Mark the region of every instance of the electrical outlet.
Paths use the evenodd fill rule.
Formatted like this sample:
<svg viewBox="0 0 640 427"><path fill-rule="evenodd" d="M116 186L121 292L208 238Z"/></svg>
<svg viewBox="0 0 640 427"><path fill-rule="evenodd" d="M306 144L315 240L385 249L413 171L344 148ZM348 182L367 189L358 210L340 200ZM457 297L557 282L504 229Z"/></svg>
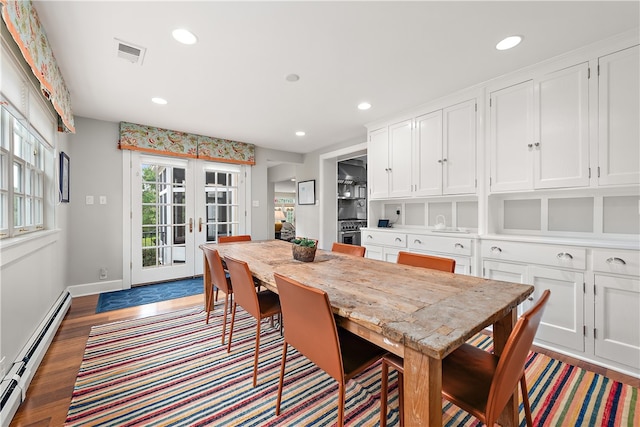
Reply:
<svg viewBox="0 0 640 427"><path fill-rule="evenodd" d="M100 268L99 273L99 279L102 280L106 279L108 275L107 273L107 269L103 267L104 268Z"/></svg>

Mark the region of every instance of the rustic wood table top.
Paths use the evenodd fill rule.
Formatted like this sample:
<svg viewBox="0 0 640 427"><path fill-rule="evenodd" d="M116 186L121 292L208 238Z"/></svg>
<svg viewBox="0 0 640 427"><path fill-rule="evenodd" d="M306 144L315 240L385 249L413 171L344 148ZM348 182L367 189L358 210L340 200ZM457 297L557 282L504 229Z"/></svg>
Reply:
<svg viewBox="0 0 640 427"><path fill-rule="evenodd" d="M318 249L314 261L309 263L297 261L292 258L291 243L277 240L213 244L223 257L228 256L247 262L253 274L271 290L277 292L273 274L277 272L300 282L327 291L335 314L366 329L379 334L391 343L398 343L387 348L402 357L408 347L432 358L441 359L479 331L505 317L533 292L533 286L460 275L347 255Z"/></svg>

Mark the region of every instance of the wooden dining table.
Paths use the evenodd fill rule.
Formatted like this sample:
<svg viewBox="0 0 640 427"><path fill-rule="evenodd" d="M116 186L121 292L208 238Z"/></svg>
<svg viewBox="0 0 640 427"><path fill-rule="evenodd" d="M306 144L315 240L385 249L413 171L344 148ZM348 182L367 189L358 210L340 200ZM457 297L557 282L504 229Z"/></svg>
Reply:
<svg viewBox="0 0 640 427"><path fill-rule="evenodd" d="M442 426L442 360L464 342L488 326L493 325L494 353L500 354L516 321L516 307L534 291L533 286L486 279L391 263L317 249L314 262L302 262L293 259L291 243L277 240L202 245L218 249L221 257L228 256L247 262L252 273L264 286L274 292L278 291L273 274L277 272L305 284L327 292L339 325L403 358L404 362L404 404L405 426ZM499 421L504 426L518 426L518 402L516 393L503 412ZM208 265L204 261L204 281L210 280Z"/></svg>

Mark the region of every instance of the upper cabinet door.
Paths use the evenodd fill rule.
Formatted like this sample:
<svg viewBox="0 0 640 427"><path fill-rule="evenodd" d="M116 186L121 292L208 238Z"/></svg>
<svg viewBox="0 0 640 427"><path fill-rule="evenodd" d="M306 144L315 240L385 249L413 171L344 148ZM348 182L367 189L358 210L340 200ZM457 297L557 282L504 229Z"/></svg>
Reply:
<svg viewBox="0 0 640 427"><path fill-rule="evenodd" d="M416 118L416 131L414 143L413 166L413 173L414 195L418 196L433 195L441 195L442 189L442 110L439 110Z"/></svg>
<svg viewBox="0 0 640 427"><path fill-rule="evenodd" d="M442 160L443 168L443 194L471 194L476 193L476 100L471 100L443 109L443 156Z"/></svg>
<svg viewBox="0 0 640 427"><path fill-rule="evenodd" d="M588 85L588 63L583 63L547 75L536 82L535 88L536 118L534 152L536 159L534 163L535 188L585 187L589 185Z"/></svg>
<svg viewBox="0 0 640 427"><path fill-rule="evenodd" d="M386 127L369 133L368 153L368 177L369 195L371 199L384 198L388 196L388 177L389 173L388 158L389 154L388 147L388 131Z"/></svg>
<svg viewBox="0 0 640 427"><path fill-rule="evenodd" d="M599 58L598 101L599 118L598 129L599 176L598 185L635 184L640 183L640 128L637 121L640 116L640 47L637 46Z"/></svg>
<svg viewBox="0 0 640 427"><path fill-rule="evenodd" d="M413 120L409 119L390 126L389 127L389 197L396 197L411 196L411 159L412 155L411 151L412 143L412 128Z"/></svg>
<svg viewBox="0 0 640 427"><path fill-rule="evenodd" d="M534 123L534 84L532 80L493 92L490 96L490 136L491 166L490 185L491 191L502 191L529 190L533 188L533 165Z"/></svg>

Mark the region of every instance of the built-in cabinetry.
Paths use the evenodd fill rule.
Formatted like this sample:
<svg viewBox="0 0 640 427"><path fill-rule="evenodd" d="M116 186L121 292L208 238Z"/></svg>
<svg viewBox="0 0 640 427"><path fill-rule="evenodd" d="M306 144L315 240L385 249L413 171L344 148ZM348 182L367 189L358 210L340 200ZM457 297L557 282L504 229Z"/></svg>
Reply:
<svg viewBox="0 0 640 427"><path fill-rule="evenodd" d="M640 49L636 32L563 55L434 101L402 116L369 125L369 152L369 181L374 183L369 202L369 227L361 233L367 256L395 263L399 250L456 258L457 273L481 275L486 278L535 285L535 293L518 308L521 314L547 288L552 292L535 340L539 345L640 377ZM375 229L378 219L389 219L393 229Z"/></svg>
<svg viewBox="0 0 640 427"><path fill-rule="evenodd" d="M531 284L536 287L530 301L536 300L545 289L551 290L551 297L547 305L535 339L561 345L571 350L584 351L584 295L585 289L584 272L586 268L586 249L559 245L543 245L505 241L483 240L481 246L483 277L492 279ZM528 308L530 302L525 302L520 309L521 313Z"/></svg>
<svg viewBox="0 0 640 427"><path fill-rule="evenodd" d="M490 95L490 137L491 165L490 186L492 191L528 190L536 188L585 187L589 185L589 91L588 83L589 67L587 62L557 71L511 86L493 91Z"/></svg>
<svg viewBox="0 0 640 427"><path fill-rule="evenodd" d="M638 368L640 360L640 254L636 251L627 251L604 249L593 249L592 254L593 269L594 315L593 335L594 343L594 355L600 358Z"/></svg>
<svg viewBox="0 0 640 427"><path fill-rule="evenodd" d="M531 284L535 286L534 294L518 308L521 313L547 289L551 289L551 297L544 313L536 338L537 344L640 375L640 252L598 248L499 240L482 240L480 249L483 277L491 279Z"/></svg>
<svg viewBox="0 0 640 427"><path fill-rule="evenodd" d="M476 193L476 100L472 99L418 116L405 119L374 130L369 133L368 154L369 162L368 166L370 199Z"/></svg>
<svg viewBox="0 0 640 427"><path fill-rule="evenodd" d="M362 229L362 245L366 247L366 258L382 260L389 262L396 262L398 254L401 251L426 254L456 259L456 269L454 273L471 275L473 271L473 259L475 239L466 234L457 234L451 233L445 236L436 235L432 233L425 233L378 229Z"/></svg>
<svg viewBox="0 0 640 427"><path fill-rule="evenodd" d="M598 164L597 175L599 185L640 184L640 129L638 122L640 115L640 46L629 48L598 58Z"/></svg>

